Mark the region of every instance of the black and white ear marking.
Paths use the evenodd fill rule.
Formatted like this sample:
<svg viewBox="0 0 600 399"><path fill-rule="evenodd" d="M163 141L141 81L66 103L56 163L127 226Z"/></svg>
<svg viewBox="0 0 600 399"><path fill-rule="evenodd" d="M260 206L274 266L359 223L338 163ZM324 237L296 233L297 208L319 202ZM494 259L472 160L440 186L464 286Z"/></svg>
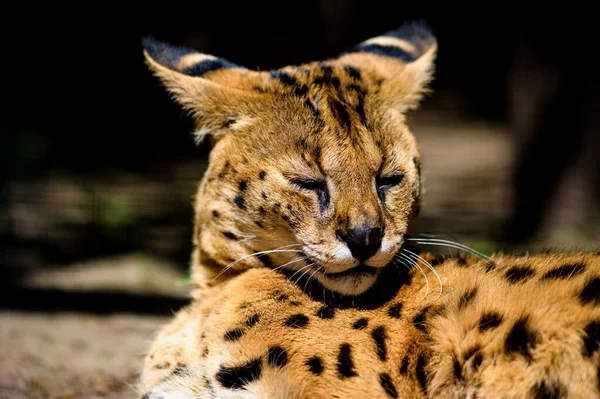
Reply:
<svg viewBox="0 0 600 399"><path fill-rule="evenodd" d="M387 32L379 36L372 38L361 43L347 53L355 53L359 52L395 58L405 62L413 62L426 52L431 46L435 45L436 40L429 27L425 21L414 21L405 24L399 28Z"/></svg>
<svg viewBox="0 0 600 399"><path fill-rule="evenodd" d="M379 95L391 106L401 111L415 109L418 105L432 78L434 61L437 48L437 42L428 25L423 21L414 21L406 24L397 29L389 31L379 36L366 40L341 56L339 60L360 70L366 71L375 81L380 83L380 90Z"/></svg>
<svg viewBox="0 0 600 399"><path fill-rule="evenodd" d="M230 68L235 68L246 69L226 60L211 55L195 52L197 51L188 48L172 46L164 42L157 40L153 37L144 37L142 40L143 47L147 55L156 62L163 66L186 75L196 77L201 77L210 72L221 69Z"/></svg>

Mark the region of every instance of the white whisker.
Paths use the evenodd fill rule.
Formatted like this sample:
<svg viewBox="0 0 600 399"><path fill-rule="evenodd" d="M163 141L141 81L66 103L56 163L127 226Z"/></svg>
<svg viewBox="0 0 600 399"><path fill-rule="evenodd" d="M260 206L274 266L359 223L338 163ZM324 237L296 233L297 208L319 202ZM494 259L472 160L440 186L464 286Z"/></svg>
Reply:
<svg viewBox="0 0 600 399"><path fill-rule="evenodd" d="M286 249L280 249L291 246L289 245L279 247L278 249L271 250L261 251L246 255L240 258L224 267L222 271L217 274L213 281L215 280L228 270L237 264L244 260L254 256L267 255L273 253L283 253L287 252L302 253L302 250Z"/></svg>
<svg viewBox="0 0 600 399"><path fill-rule="evenodd" d="M308 259L308 257L304 256L305 257L300 257L292 260L282 265L276 267L270 270L266 273L261 276L262 277L264 277L269 274L275 271L283 269L284 267L294 263Z"/></svg>
<svg viewBox="0 0 600 399"><path fill-rule="evenodd" d="M405 255L411 257L417 261L419 261L424 264L427 268L433 272L436 277L438 281L439 287L439 291L438 296L436 299L440 297L442 293L442 282L440 277L438 273L432 265L418 254L408 251L404 249L401 249Z"/></svg>
<svg viewBox="0 0 600 399"><path fill-rule="evenodd" d="M460 243L446 240L438 239L433 239L411 238L407 238L406 241L411 241L421 245L436 245L449 247L465 251L473 255L481 258L487 260L491 259L482 253Z"/></svg>
<svg viewBox="0 0 600 399"><path fill-rule="evenodd" d="M312 264L307 264L299 269L293 274L288 278L288 281L291 281L294 276L300 272L311 267Z"/></svg>
<svg viewBox="0 0 600 399"><path fill-rule="evenodd" d="M306 274L310 272L310 268L309 268L304 272L303 272L299 278L295 280L295 284L297 284L299 280L305 276ZM307 266L311 267L314 266L314 263L312 263Z"/></svg>
<svg viewBox="0 0 600 399"><path fill-rule="evenodd" d="M395 255L401 257L400 261L405 260L410 263L412 261L414 261L414 267L417 267L420 272L424 278L426 283L426 291L424 296L425 298L428 294L429 290L429 284L428 279L425 272L424 271L417 261L410 258L403 253L399 252Z"/></svg>
<svg viewBox="0 0 600 399"><path fill-rule="evenodd" d="M316 273L320 271L322 268L322 266L320 266L316 269L315 269L311 275L307 280L304 286L303 290L305 293L307 285Z"/></svg>

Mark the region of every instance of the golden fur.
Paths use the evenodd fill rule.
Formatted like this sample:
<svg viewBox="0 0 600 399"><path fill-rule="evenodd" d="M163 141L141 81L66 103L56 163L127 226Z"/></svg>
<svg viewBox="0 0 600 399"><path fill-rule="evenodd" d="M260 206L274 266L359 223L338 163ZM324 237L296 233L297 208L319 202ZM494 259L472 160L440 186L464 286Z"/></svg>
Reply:
<svg viewBox="0 0 600 399"><path fill-rule="evenodd" d="M406 123L405 112L416 107L431 77L436 41L423 25L412 24L370 40L335 59L267 72L250 71L224 60L150 40L145 43L147 63L175 97L196 118L198 140L209 134L213 142L208 169L197 193L192 274L196 287L192 301L158 336L145 363L139 392L143 398L439 398L529 398L598 397L600 318L600 259L594 254L539 255L518 257L497 255L490 261L456 257L437 259L422 255L436 265L442 286L430 272L420 274L418 261L405 244L409 222L419 210L421 187L418 146ZM363 260L350 249L352 231L377 231L380 239Z"/></svg>
<svg viewBox="0 0 600 399"><path fill-rule="evenodd" d="M208 300L192 302L158 336L145 363L141 388L146 398L416 398L598 398L600 320L600 255L575 253L515 257L498 255L489 262L470 258L447 258L436 267L444 287L443 294L438 297L437 281L429 271L430 290L427 296L425 278L415 268L404 278L402 287L376 308L318 298L281 274L265 268L249 270L212 291ZM319 358L322 370L311 368L311 359ZM350 349L346 360L341 354L345 344ZM296 326L288 321L295 316Z"/></svg>

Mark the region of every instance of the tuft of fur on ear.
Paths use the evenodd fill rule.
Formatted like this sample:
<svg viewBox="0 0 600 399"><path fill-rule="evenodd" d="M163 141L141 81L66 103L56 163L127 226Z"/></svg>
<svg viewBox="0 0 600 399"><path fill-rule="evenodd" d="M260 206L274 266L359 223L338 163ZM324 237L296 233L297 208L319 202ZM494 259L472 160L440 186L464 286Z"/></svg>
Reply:
<svg viewBox="0 0 600 399"><path fill-rule="evenodd" d="M341 56L338 61L368 71L381 82L380 94L383 98L399 110L403 111L417 107L423 95L427 90L427 86L432 79L434 70L434 62L437 49L437 42L428 25L423 21L413 21L406 24L397 29L389 31L379 36L366 40Z"/></svg>
<svg viewBox="0 0 600 399"><path fill-rule="evenodd" d="M257 101L262 94L249 90L256 84L264 79L260 73L251 71L220 58L200 53L190 49L171 46L148 36L142 40L146 62L149 67L173 96L195 119L197 123L197 130L194 134L197 144L209 133L216 137L222 132L234 129L236 122L244 119L251 114L250 106Z"/></svg>

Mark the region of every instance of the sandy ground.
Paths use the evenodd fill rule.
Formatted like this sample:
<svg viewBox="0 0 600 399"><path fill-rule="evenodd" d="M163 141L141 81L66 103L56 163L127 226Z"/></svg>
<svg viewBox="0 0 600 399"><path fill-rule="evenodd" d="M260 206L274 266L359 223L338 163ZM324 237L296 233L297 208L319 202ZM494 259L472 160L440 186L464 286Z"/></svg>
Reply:
<svg viewBox="0 0 600 399"><path fill-rule="evenodd" d="M31 314L12 312L0 312L0 399L36 398L136 398L136 384L143 358L155 333L169 318L121 314L106 316L98 316L82 314Z"/></svg>
<svg viewBox="0 0 600 399"><path fill-rule="evenodd" d="M110 308L96 314L88 312L63 312L44 313L37 311L0 311L0 399L31 398L136 398L136 385L143 359L155 334L170 318L169 309L160 316L136 313L110 313ZM39 271L25 280L24 286L29 289L55 289L67 294L84 293L112 292L149 297L153 295L183 301L186 297L189 288L182 282L183 274L175 265L138 253L132 253L93 260ZM120 306L113 306L113 311Z"/></svg>

